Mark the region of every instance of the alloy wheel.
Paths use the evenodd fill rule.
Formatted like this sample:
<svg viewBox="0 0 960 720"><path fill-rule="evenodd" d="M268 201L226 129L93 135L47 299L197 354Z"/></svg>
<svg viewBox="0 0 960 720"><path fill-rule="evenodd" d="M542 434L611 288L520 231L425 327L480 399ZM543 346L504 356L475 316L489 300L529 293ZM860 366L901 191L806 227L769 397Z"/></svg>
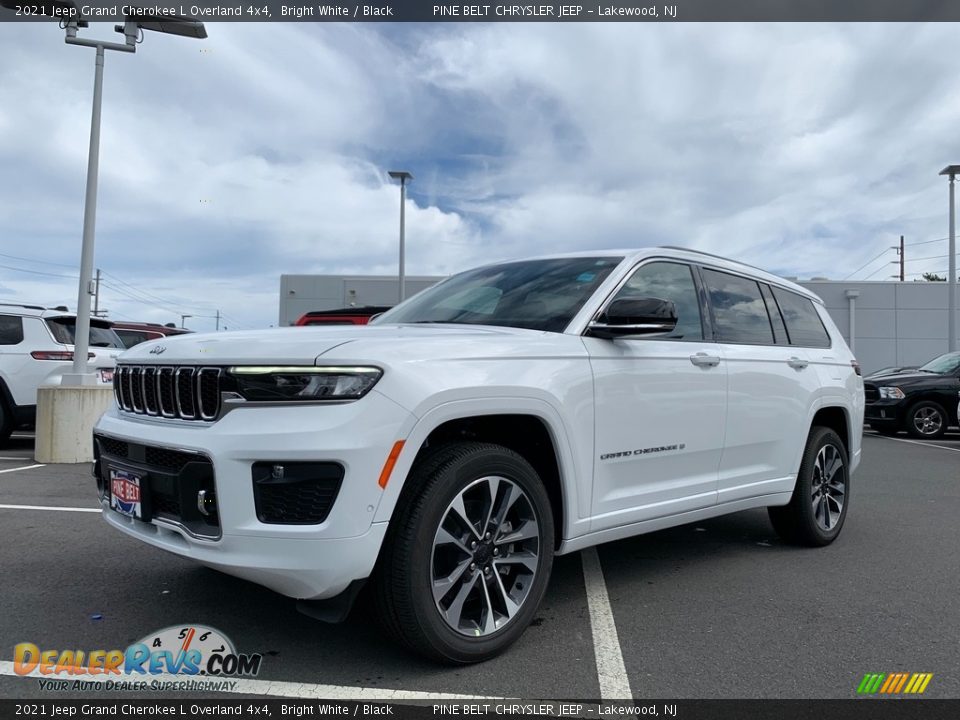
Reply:
<svg viewBox="0 0 960 720"><path fill-rule="evenodd" d="M840 450L832 444L825 444L818 452L813 468L812 487L812 503L814 519L822 530L831 531L840 519L846 495L846 472Z"/></svg>
<svg viewBox="0 0 960 720"><path fill-rule="evenodd" d="M935 435L941 430L943 423L943 418L941 414L935 407L926 406L916 410L912 417L912 421L914 426L919 433L923 435Z"/></svg>
<svg viewBox="0 0 960 720"><path fill-rule="evenodd" d="M442 618L451 629L466 636L481 637L497 632L512 620L529 595L540 564L540 526L530 498L517 483L499 476L487 476L474 481L457 494L444 513L433 542L431 568L433 598Z"/></svg>

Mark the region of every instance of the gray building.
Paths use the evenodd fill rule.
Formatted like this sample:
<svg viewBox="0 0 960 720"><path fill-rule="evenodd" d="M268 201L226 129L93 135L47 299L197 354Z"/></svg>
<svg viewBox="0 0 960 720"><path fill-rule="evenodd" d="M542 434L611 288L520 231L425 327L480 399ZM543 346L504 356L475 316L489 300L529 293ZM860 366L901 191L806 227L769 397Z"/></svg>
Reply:
<svg viewBox="0 0 960 720"><path fill-rule="evenodd" d="M948 305L948 290L946 282L891 282L801 281L800 284L820 296L866 372L890 366L916 366L948 351L947 331Z"/></svg>
<svg viewBox="0 0 960 720"><path fill-rule="evenodd" d="M391 306L397 304L400 295L397 276L297 275L281 275L279 313L279 326L290 326L306 312L365 306ZM405 281L405 297L409 297L443 279L439 277L406 276Z"/></svg>
<svg viewBox="0 0 960 720"><path fill-rule="evenodd" d="M891 366L919 365L947 351L947 283L874 281L862 282L812 280L798 282L821 297L834 320L860 361L865 373ZM393 276L288 275L281 275L279 321L281 326L292 325L304 312L367 305L394 305L398 299L398 279ZM406 292L408 297L440 281L442 277L406 277Z"/></svg>

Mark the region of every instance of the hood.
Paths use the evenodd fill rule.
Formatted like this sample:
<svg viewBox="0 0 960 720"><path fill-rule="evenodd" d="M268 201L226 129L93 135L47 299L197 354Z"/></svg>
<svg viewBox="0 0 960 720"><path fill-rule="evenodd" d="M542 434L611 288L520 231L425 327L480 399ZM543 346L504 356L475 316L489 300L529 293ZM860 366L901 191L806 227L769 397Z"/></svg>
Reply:
<svg viewBox="0 0 960 720"><path fill-rule="evenodd" d="M911 385L920 382L928 382L932 380L943 379L947 377L939 374L927 372L921 372L914 369L901 372L886 374L872 375L865 378L865 382L869 382L878 385L888 386L899 385Z"/></svg>
<svg viewBox="0 0 960 720"><path fill-rule="evenodd" d="M391 359L380 354L390 352L389 348L415 345L422 342L435 346L434 341L450 342L474 339L478 341L544 335L538 331L480 326L428 325L345 326L304 326L248 331L236 331L173 336L139 344L125 351L119 358L119 362L140 362L152 364L204 364L217 365L240 364L314 364L320 356L340 346L358 341L372 341L378 350L369 360Z"/></svg>

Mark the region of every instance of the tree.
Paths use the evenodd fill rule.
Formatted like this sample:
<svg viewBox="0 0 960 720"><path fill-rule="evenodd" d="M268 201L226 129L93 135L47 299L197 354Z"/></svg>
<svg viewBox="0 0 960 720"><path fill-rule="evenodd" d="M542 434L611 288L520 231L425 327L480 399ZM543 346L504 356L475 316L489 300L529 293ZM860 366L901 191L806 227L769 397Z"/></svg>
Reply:
<svg viewBox="0 0 960 720"><path fill-rule="evenodd" d="M924 281L937 282L946 282L946 277L930 272L925 272L921 275Z"/></svg>

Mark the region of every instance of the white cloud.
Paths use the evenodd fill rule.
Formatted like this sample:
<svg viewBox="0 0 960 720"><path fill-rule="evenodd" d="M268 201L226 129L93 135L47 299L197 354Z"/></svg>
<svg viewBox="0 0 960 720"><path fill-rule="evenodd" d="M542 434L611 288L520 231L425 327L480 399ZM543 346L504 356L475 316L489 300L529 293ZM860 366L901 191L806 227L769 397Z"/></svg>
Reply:
<svg viewBox="0 0 960 720"><path fill-rule="evenodd" d="M213 23L205 43L149 35L135 56L107 53L96 264L165 304L147 304L115 292L110 308L132 317L170 321L176 310L201 314L220 308L247 326L275 323L280 272L395 272L398 190L384 176L396 164L414 172L407 211L409 274L447 273L489 260L554 251L664 243L690 244L791 274L842 277L906 233L909 242L945 236L946 188L936 171L960 157L960 82L948 53L952 29L944 25L524 24L362 25ZM93 68L93 52L65 46L51 24L0 25L0 235L4 254L71 264L78 258ZM24 301L76 303L71 281L0 270L0 282ZM70 275L70 268L0 258L1 264ZM910 264L908 272L943 269L945 258ZM913 258L945 254L945 243L921 246Z"/></svg>

